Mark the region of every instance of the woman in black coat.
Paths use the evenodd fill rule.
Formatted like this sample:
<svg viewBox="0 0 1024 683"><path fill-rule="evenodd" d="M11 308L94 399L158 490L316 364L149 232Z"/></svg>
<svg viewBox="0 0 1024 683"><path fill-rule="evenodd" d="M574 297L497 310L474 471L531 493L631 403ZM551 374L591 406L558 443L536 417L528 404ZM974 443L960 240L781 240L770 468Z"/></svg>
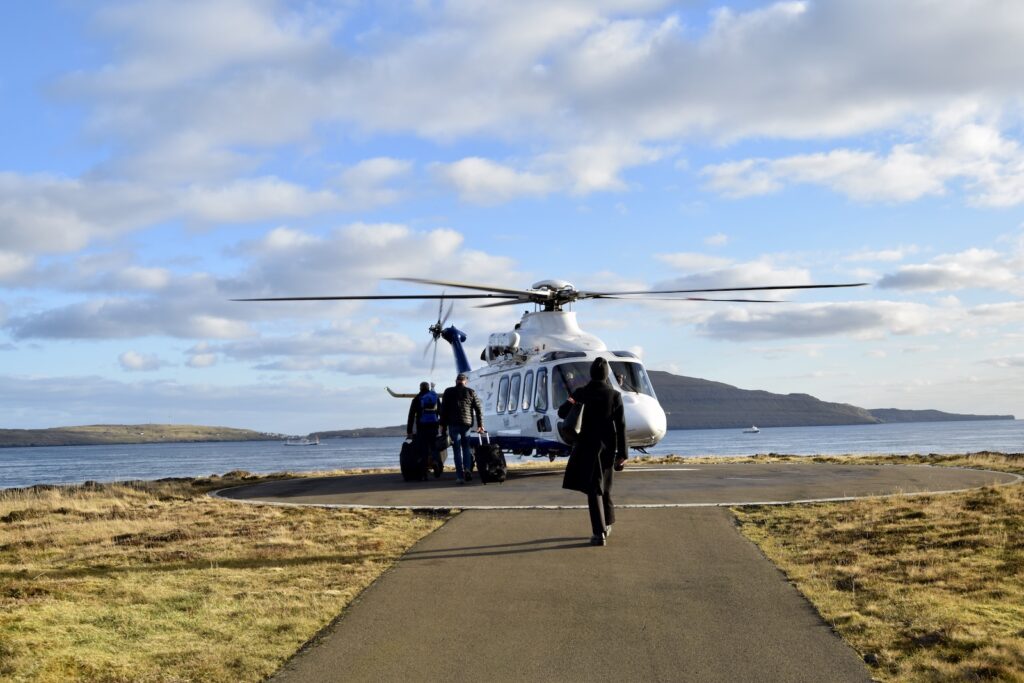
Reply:
<svg viewBox="0 0 1024 683"><path fill-rule="evenodd" d="M610 494L613 468L621 470L627 456L623 404L621 396L608 381L609 365L605 358L597 358L590 367L591 381L574 392L557 412L563 420L577 403L583 406L580 432L568 462L563 483L564 488L581 491L587 494L593 534L590 541L592 545L604 545L614 520L614 508Z"/></svg>

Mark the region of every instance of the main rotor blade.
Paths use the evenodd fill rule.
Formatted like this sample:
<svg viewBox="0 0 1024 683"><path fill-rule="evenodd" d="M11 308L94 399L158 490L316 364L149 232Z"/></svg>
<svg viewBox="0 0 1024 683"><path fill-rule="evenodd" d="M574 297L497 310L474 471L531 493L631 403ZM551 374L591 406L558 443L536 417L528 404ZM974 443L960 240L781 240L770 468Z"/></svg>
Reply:
<svg viewBox="0 0 1024 683"><path fill-rule="evenodd" d="M669 290L632 291L620 292L601 292L579 291L580 298L601 298L609 296L623 296L657 294L674 294L716 292L749 291L784 290L805 289L861 287L870 283L860 283L826 284L804 285L790 285L768 286L715 288Z"/></svg>
<svg viewBox="0 0 1024 683"><path fill-rule="evenodd" d="M344 300L413 300L436 299L499 299L520 298L496 294L486 294L447 295L375 295L353 296L318 296L296 297L278 297L231 299L231 301L242 302L298 301L321 301Z"/></svg>
<svg viewBox="0 0 1024 683"><path fill-rule="evenodd" d="M527 290L513 289L500 287L489 285L479 285L470 283L466 283L418 278L391 278L392 280L413 283L434 285L493 292L504 294L513 294L523 296L536 296L540 292L532 292Z"/></svg>
<svg viewBox="0 0 1024 683"><path fill-rule="evenodd" d="M528 299L524 298L516 298L516 299L488 304L482 304L474 307L479 308L486 308L524 304L528 304L532 302Z"/></svg>
<svg viewBox="0 0 1024 683"><path fill-rule="evenodd" d="M681 297L630 297L608 296L603 296L599 299L605 299L625 301L678 301L729 302L754 303L778 303L787 302L787 300L768 300L754 299L732 298ZM507 305L503 302L495 305Z"/></svg>

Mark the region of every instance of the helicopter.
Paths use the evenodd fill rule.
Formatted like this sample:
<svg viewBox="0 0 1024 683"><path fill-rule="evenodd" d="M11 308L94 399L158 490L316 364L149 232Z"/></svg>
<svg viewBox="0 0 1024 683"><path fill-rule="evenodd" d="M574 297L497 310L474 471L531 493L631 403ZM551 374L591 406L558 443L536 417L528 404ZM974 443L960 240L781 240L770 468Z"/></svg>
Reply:
<svg viewBox="0 0 1024 683"><path fill-rule="evenodd" d="M609 380L623 397L627 447L642 451L657 444L667 432L667 418L640 357L627 350L610 350L601 339L581 329L575 312L565 307L581 300L649 300L778 303L777 299L721 298L682 295L752 291L765 291L860 287L868 283L821 284L607 292L579 289L568 281L556 279L542 280L525 289L420 278L392 278L396 281L472 291L465 294L449 294L279 297L233 300L251 302L294 301L438 299L438 320L427 329L431 337L424 354L434 349L431 373L436 365L438 341L442 339L450 344L458 373L466 373L469 387L475 390L483 405L484 423L491 431L491 441L512 454L555 457L568 454L571 448L559 435L557 409L570 395L589 381L590 364L600 356L608 361L611 371ZM447 323L455 306L453 301L444 313L444 300L490 299L478 308L532 304L510 331L491 333L479 358L484 364L473 370L465 351L466 333ZM389 395L400 398L414 397L387 388Z"/></svg>

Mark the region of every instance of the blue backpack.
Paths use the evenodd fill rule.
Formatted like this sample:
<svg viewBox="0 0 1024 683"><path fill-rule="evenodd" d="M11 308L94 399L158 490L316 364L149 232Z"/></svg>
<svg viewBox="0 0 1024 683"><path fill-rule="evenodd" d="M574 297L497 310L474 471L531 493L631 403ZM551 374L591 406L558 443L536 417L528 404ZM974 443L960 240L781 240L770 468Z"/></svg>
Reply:
<svg viewBox="0 0 1024 683"><path fill-rule="evenodd" d="M419 420L421 423L434 424L440 421L438 408L439 406L439 399L437 394L433 391L429 391L420 396L420 402L421 412Z"/></svg>

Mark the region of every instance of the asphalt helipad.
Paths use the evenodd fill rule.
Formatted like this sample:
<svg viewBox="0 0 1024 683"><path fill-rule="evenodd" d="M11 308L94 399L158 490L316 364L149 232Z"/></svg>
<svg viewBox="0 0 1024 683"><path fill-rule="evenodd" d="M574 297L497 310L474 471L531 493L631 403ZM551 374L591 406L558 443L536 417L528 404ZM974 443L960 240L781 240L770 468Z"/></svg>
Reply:
<svg viewBox="0 0 1024 683"><path fill-rule="evenodd" d="M239 487L220 492L227 499L275 504L465 509L415 546L351 605L312 645L295 656L272 679L279 682L370 681L679 681L704 682L767 681L866 683L872 679L860 656L835 634L800 593L736 528L732 512L719 506L951 491L1021 481L1016 475L943 467L798 463L634 467L615 476L614 493L619 513L607 547L589 546L589 519L585 511L558 509L581 506L582 495L561 489L561 471L518 471L504 484L456 486L452 475L426 482L404 483L397 473L299 479Z"/></svg>
<svg viewBox="0 0 1024 683"><path fill-rule="evenodd" d="M741 463L630 467L616 475L613 493L617 507L684 507L836 500L869 496L953 491L1018 481L1017 475L978 470L914 465L851 465L789 462L785 463ZM586 503L581 495L561 488L562 470L527 470L514 471L504 484L481 485L478 480L458 487L451 471L440 479L409 483L403 481L398 473L391 473L294 479L238 487L218 492L224 498L275 503L363 507L396 507L450 509L518 509L580 507Z"/></svg>

